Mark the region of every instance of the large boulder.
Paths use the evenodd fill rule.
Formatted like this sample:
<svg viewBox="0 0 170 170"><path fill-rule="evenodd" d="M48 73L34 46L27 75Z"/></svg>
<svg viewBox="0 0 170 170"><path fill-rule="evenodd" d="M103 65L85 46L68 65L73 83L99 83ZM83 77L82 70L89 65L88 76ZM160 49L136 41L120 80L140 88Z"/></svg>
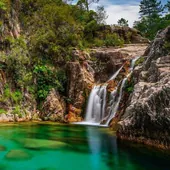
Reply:
<svg viewBox="0 0 170 170"><path fill-rule="evenodd" d="M157 35L155 39L148 49L146 50L145 55L147 55L147 58L142 67L138 67L140 71L135 70L136 74L137 72L140 74L134 76L138 76L136 84L135 84L133 93L130 98L128 106L126 109L119 122L119 128L117 134L119 138L129 140L136 141L162 148L166 148L170 149L170 87L170 55L168 55L169 52L167 48L165 48L165 44L169 43L170 27L168 27Z"/></svg>
<svg viewBox="0 0 170 170"><path fill-rule="evenodd" d="M46 99L46 100L43 105L43 111L40 116L43 120L48 120L52 121L63 122L64 120L64 115L66 111L66 105L64 100L63 99L55 89L52 89Z"/></svg>

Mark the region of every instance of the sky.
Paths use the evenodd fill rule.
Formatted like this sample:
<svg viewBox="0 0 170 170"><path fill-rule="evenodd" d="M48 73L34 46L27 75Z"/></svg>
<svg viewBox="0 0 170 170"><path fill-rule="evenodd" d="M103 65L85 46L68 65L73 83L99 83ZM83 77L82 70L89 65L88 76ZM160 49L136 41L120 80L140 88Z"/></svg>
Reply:
<svg viewBox="0 0 170 170"><path fill-rule="evenodd" d="M141 0L100 0L98 4L94 4L90 7L93 9L95 9L97 5L102 5L104 6L107 13L108 17L106 21L106 23L110 25L113 24L117 24L117 22L120 18L124 18L129 21L129 26L132 27L134 22L134 21L138 20L139 16L138 11L139 13L139 5ZM166 0L161 0L162 4L164 4L168 1Z"/></svg>

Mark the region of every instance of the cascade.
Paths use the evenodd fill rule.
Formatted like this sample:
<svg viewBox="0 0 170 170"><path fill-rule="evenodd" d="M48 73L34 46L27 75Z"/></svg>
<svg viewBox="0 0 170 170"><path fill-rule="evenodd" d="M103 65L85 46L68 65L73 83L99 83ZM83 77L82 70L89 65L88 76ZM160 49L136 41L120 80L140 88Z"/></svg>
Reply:
<svg viewBox="0 0 170 170"><path fill-rule="evenodd" d="M112 81L117 78L117 77L122 69L123 69L124 65L121 66L118 70L105 84L99 85L94 86L89 96L86 112L85 121L77 124L81 124L100 125L104 123L103 127L104 126L108 126L110 122L115 116L117 112L118 111L122 96L124 86L125 86L127 79L132 73L135 65L135 62L140 58L138 57L137 57L131 61L131 66L130 64L129 72L123 80L120 80L117 86L114 90L110 92L110 96L108 100L107 97L107 88L110 80L111 81Z"/></svg>
<svg viewBox="0 0 170 170"><path fill-rule="evenodd" d="M111 94L112 98L113 98L112 102L113 102L110 109L109 113L110 113L106 122L106 125L109 125L110 121L114 118L116 113L118 110L122 95L123 89L125 85L127 78L124 78L122 82L121 83L120 89L119 93L118 93L118 89L114 90ZM116 100L116 95L118 94L118 98Z"/></svg>
<svg viewBox="0 0 170 170"><path fill-rule="evenodd" d="M94 88L93 88L89 97L88 104L87 108L85 121L88 122L96 123L100 123L100 121L104 118L105 114L106 99L107 89L106 90L107 86L108 85L105 85L101 86L94 86Z"/></svg>
<svg viewBox="0 0 170 170"><path fill-rule="evenodd" d="M114 80L120 72L122 69L124 65L122 65L118 71L109 79L109 81L112 80Z"/></svg>

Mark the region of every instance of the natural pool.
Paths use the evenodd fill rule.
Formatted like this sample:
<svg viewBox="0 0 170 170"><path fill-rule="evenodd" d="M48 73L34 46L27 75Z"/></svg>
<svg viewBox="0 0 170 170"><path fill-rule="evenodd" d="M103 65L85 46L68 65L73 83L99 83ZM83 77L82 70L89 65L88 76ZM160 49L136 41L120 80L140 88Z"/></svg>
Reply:
<svg viewBox="0 0 170 170"><path fill-rule="evenodd" d="M116 136L109 134L109 131L105 128L92 127L88 126L70 125L47 124L33 123L27 123L23 124L14 124L0 125L0 170L170 170L170 156L162 152L157 152L151 149L135 145L136 146L130 146L125 143L120 143L116 141Z"/></svg>

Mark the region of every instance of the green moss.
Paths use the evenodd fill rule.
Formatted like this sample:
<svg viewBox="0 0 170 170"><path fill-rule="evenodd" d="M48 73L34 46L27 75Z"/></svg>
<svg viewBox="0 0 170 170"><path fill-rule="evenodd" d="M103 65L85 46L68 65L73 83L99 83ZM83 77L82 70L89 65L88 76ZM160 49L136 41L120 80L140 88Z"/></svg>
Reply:
<svg viewBox="0 0 170 170"><path fill-rule="evenodd" d="M141 64L145 61L145 58L144 57L140 57L135 63L135 66L137 66Z"/></svg>
<svg viewBox="0 0 170 170"><path fill-rule="evenodd" d="M169 53L170 51L170 42L169 41L165 41L164 45L164 49L166 49Z"/></svg>

